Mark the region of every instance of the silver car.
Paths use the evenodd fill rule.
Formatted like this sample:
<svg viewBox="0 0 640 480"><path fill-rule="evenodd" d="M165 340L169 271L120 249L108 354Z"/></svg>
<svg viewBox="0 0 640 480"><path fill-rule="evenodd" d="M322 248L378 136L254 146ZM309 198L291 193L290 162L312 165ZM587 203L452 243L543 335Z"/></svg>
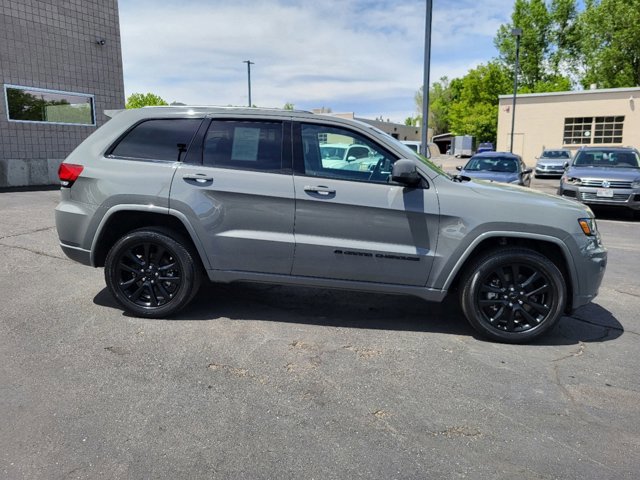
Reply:
<svg viewBox="0 0 640 480"><path fill-rule="evenodd" d="M640 154L637 149L626 147L585 147L578 151L574 159L562 177L559 189L559 194L566 197L574 198L586 204L626 207L640 212Z"/></svg>
<svg viewBox="0 0 640 480"><path fill-rule="evenodd" d="M565 165L571 161L571 151L566 149L545 149L537 160L534 172L536 177L561 177L563 174L565 169Z"/></svg>
<svg viewBox="0 0 640 480"><path fill-rule="evenodd" d="M56 209L56 223L62 249L70 258L87 265L103 268L108 290L126 311L138 316L158 318L172 315L189 304L203 279L218 282L250 281L410 295L439 303L449 294L459 295L462 308L471 325L488 338L506 342L528 342L552 328L562 316L595 298L604 273L607 257L591 210L576 202L516 187L450 176L390 136L365 123L295 111L227 108L156 107L122 111L89 137L65 161L60 168L61 200ZM338 142L366 146L377 161L356 169L333 168L322 163L322 145Z"/></svg>

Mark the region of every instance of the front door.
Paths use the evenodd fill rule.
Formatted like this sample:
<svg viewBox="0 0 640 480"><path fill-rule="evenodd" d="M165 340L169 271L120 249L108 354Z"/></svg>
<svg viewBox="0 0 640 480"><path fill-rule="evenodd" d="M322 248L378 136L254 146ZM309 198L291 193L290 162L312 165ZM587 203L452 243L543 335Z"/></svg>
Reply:
<svg viewBox="0 0 640 480"><path fill-rule="evenodd" d="M362 133L350 130L309 123L296 126L294 157L296 168L294 175L296 206L295 237L296 247L292 275L404 285L426 286L435 251L438 228L438 205L435 190L425 181L421 188L408 188L388 182L391 166L397 158ZM366 145L372 153L366 158L356 159L342 166L322 157L323 143L343 144L346 148L353 144Z"/></svg>

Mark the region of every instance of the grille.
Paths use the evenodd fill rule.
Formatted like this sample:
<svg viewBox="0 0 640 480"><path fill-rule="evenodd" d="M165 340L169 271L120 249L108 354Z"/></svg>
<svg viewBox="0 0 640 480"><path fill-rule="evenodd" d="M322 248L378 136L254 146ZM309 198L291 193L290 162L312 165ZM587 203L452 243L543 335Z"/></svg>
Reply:
<svg viewBox="0 0 640 480"><path fill-rule="evenodd" d="M621 202L625 202L629 199L629 194L614 194L613 197L600 197L595 194L597 193L581 193L581 196L584 201L606 201Z"/></svg>
<svg viewBox="0 0 640 480"><path fill-rule="evenodd" d="M618 181L608 180L610 185L606 188L631 188L632 181ZM582 179L582 186L595 187L602 187L602 183L606 179Z"/></svg>

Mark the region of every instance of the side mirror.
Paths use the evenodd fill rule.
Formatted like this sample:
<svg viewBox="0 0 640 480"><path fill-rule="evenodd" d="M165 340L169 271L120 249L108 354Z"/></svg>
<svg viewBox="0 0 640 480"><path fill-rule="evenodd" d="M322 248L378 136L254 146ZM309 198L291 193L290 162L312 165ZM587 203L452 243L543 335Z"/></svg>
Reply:
<svg viewBox="0 0 640 480"><path fill-rule="evenodd" d="M347 162L352 162L356 160L356 157L354 156L350 156L347 158Z"/></svg>
<svg viewBox="0 0 640 480"><path fill-rule="evenodd" d="M568 163L570 162L565 162L564 167L565 170L568 169L570 164Z"/></svg>
<svg viewBox="0 0 640 480"><path fill-rule="evenodd" d="M530 174L534 171L530 168L529 168L525 170L521 173L524 174Z"/></svg>
<svg viewBox="0 0 640 480"><path fill-rule="evenodd" d="M416 165L413 160L405 159L399 159L393 165L391 175L391 180L398 183L411 187L415 187L420 184L421 178L417 171Z"/></svg>
<svg viewBox="0 0 640 480"><path fill-rule="evenodd" d="M463 167L461 166L456 166L456 170L461 171L462 171Z"/></svg>

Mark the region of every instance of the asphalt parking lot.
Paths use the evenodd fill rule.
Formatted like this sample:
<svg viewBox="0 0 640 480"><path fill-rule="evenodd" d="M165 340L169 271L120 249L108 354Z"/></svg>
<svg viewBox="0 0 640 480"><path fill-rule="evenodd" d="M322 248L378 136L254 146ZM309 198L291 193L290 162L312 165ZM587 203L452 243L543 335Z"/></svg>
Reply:
<svg viewBox="0 0 640 480"><path fill-rule="evenodd" d="M486 342L474 334L454 302L430 304L414 298L385 295L245 284L204 287L192 305L172 320L146 320L125 316L105 290L102 271L68 261L58 246L53 216L58 191L0 192L0 293L2 300L0 334L0 477L9 479L140 478L157 479L292 479L417 478L452 479L636 479L640 468L640 222L616 213L598 211L600 231L610 251L608 270L597 301L564 318L551 334L531 345L515 346ZM546 180L533 185L553 192L558 180Z"/></svg>

